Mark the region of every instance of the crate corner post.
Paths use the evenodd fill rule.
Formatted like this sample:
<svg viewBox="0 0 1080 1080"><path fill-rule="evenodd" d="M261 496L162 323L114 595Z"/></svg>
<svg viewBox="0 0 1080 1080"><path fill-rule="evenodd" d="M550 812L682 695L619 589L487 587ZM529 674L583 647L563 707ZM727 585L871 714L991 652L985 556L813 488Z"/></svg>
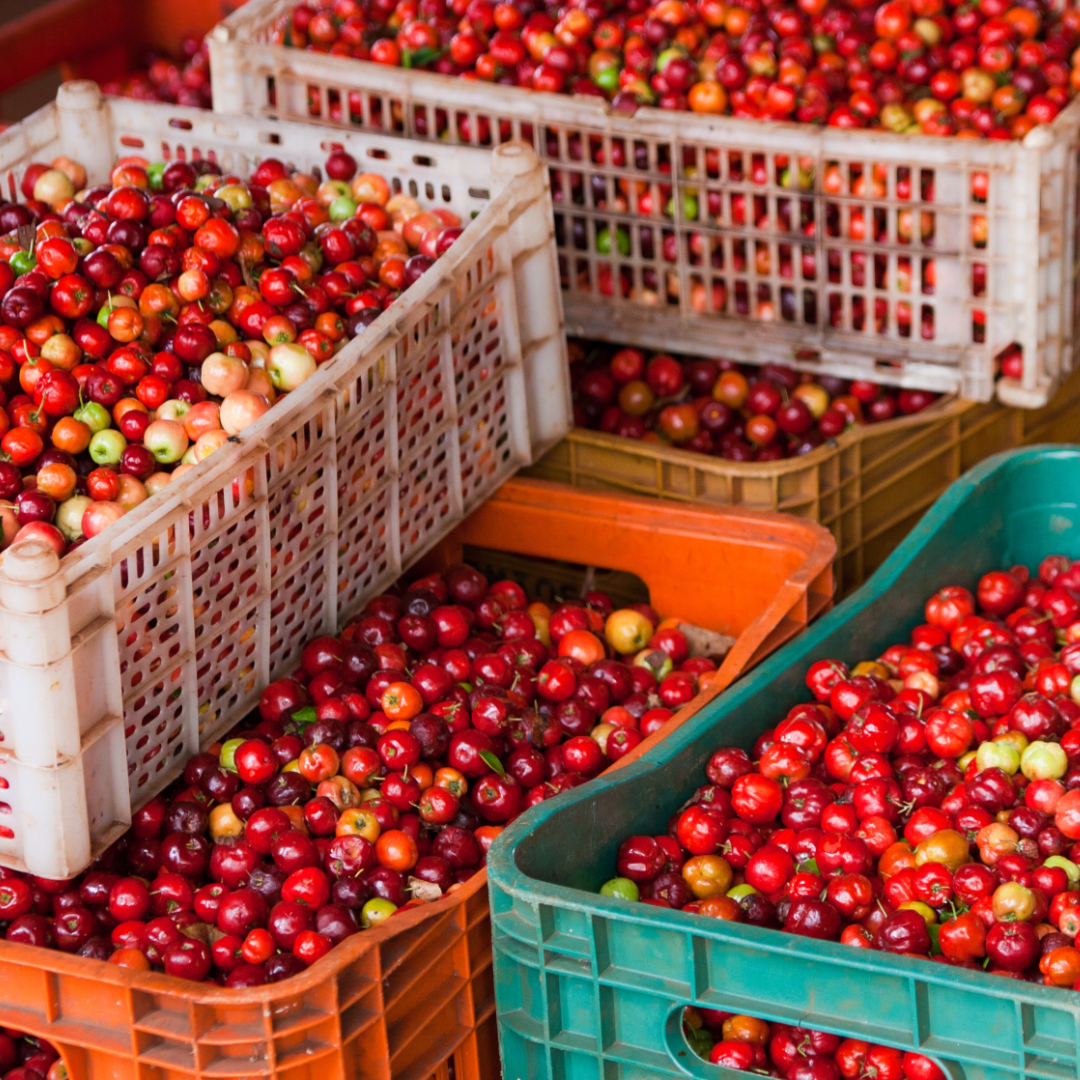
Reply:
<svg viewBox="0 0 1080 1080"><path fill-rule="evenodd" d="M0 769L7 810L0 821L0 865L12 865L40 876L61 879L80 871L131 822L126 770L116 765L124 740L118 654L109 574L96 568L68 588L56 551L45 541L27 540L8 548L0 562Z"/></svg>

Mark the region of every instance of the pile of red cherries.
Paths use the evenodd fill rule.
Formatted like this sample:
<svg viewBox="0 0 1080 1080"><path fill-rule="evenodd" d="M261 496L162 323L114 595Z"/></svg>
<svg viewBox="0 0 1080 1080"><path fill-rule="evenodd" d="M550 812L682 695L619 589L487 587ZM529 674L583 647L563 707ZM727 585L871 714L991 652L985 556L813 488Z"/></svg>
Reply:
<svg viewBox="0 0 1080 1080"><path fill-rule="evenodd" d="M573 4L536 0L309 0L284 13L274 30L274 40L289 46L504 85L605 98L618 110L631 112L643 104L678 111L942 136L1017 139L1059 114L1080 84L1075 50L1080 38L1080 14L1037 0L1015 5L1009 0L985 0L957 7L938 0L760 2L754 0L587 0ZM334 120L361 120L361 92L350 93L345 118L341 101L327 104ZM463 138L491 136L486 119L474 134L464 118ZM312 87L313 111L320 112L319 89Z"/></svg>
<svg viewBox="0 0 1080 1080"><path fill-rule="evenodd" d="M88 188L84 167L67 157L28 165L20 180L25 202L0 204L0 548L25 537L44 539L62 556L69 546L95 536L269 412L277 398L299 388L410 287L462 234L459 218L442 206L429 212L378 174L361 172L351 154L334 149L325 162L326 175L299 172L276 158L262 160L248 178L226 175L212 159L152 163L134 156L117 162L107 184ZM299 453L290 443L282 455Z"/></svg>
<svg viewBox="0 0 1080 1080"><path fill-rule="evenodd" d="M136 68L121 78L100 83L103 93L143 101L172 103L187 107L212 108L211 74L208 43L198 37L190 36L181 41L179 55L175 57L159 51L149 52Z"/></svg>
<svg viewBox="0 0 1080 1080"><path fill-rule="evenodd" d="M1080 990L1080 736L1080 563L1052 555L1032 574L1021 565L983 575L975 592L949 585L927 600L924 623L877 658L850 668L838 659L817 660L805 677L814 700L794 706L747 751L733 747L718 749L707 763L705 781L661 836L630 836L617 851L617 876L602 887L603 894L882 951L925 957L943 963Z"/></svg>
<svg viewBox="0 0 1080 1080"><path fill-rule="evenodd" d="M0 1077L4 1080L68 1080L68 1072L56 1049L46 1041L13 1029L0 1028Z"/></svg>
<svg viewBox="0 0 1080 1080"><path fill-rule="evenodd" d="M0 924L8 941L54 948L140 970L240 987L276 982L305 969L351 935L460 887L483 867L490 842L525 808L586 781L634 749L717 673L714 659L690 656L686 634L643 604L616 610L604 592L551 605L529 601L523 589L509 579L491 584L476 570L460 563L377 598L337 636L310 640L293 675L270 683L244 729L189 760L180 779L134 814L131 830L74 881L53 881L0 869Z"/></svg>
<svg viewBox="0 0 1080 1080"><path fill-rule="evenodd" d="M570 347L575 425L648 442L660 443L736 461L770 461L807 454L851 427L919 413L940 397L930 391L896 390L865 380L850 380L800 373L785 365L741 365L729 360L645 353L641 350L571 340Z"/></svg>

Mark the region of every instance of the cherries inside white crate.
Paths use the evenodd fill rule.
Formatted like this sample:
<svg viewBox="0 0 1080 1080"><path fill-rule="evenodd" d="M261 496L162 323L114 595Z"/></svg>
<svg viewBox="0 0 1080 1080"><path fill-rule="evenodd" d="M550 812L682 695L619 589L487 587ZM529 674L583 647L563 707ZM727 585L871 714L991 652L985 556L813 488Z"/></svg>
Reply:
<svg viewBox="0 0 1080 1080"><path fill-rule="evenodd" d="M568 329L574 334L655 349L728 356L746 363L793 362L824 374L944 392L1026 408L1045 406L1073 366L1080 267L1077 208L1080 100L1020 141L968 140L719 117L642 107L633 117L616 113L601 99L538 92L292 48L273 42L274 28L298 0L249 0L216 27L209 38L215 107L231 113L312 121L339 130L387 130L440 145L526 138L552 170L557 241ZM995 379L995 357L1015 342L1024 348L1023 377ZM633 289L629 298L619 295L623 273ZM615 280L614 295L602 295L604 277Z"/></svg>
<svg viewBox="0 0 1080 1080"><path fill-rule="evenodd" d="M153 161L212 157L226 170L242 175L270 155L307 170L323 164L332 146L343 146L366 168L428 205L448 208L469 224L459 239L415 285L337 356L241 435L61 561L44 545L17 545L0 559L0 864L62 879L81 871L130 824L130 813L167 785L190 756L214 741L251 710L267 681L292 669L309 637L335 628L395 579L513 473L552 447L572 426L564 331L546 173L530 147L515 143L492 152L460 147L419 147L404 140L102 97L94 83L62 85L55 102L0 135L0 184L11 199L26 165L65 154L85 164L92 184L104 181L118 156L137 153Z"/></svg>

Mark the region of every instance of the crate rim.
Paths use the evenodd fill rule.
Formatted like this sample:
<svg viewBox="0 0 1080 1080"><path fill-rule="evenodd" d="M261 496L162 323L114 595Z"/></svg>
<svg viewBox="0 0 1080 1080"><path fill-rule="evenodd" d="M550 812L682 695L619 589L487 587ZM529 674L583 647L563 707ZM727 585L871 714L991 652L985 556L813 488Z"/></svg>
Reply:
<svg viewBox="0 0 1080 1080"><path fill-rule="evenodd" d="M547 115L561 121L560 109L572 108L595 116L573 118L581 123L587 119L605 127L607 137L633 137L632 124L638 120L667 133L674 143L692 125L694 138L718 138L722 129L746 135L764 130L776 133L778 139L816 137L824 142L835 135L842 141L846 130L784 121L767 121L643 107L628 115L614 111L609 103L589 95L557 94L513 86L500 86L500 94L509 93L512 105L535 100L534 116L526 119L523 108L519 120L543 124ZM404 69L353 58L255 40L247 24L271 17L259 8L270 7L274 0L250 0L217 25L207 37L222 44L236 43L248 47L268 46L291 52L311 53L320 57L320 63L326 63L328 76L348 70L348 65L360 65L364 71L374 76L372 90L383 92L377 84L397 74L430 83L433 92L450 85L467 88L460 96L467 98L475 91L476 104L471 107L491 108L480 103L488 84L421 69ZM1051 133L1080 126L1080 94L1049 123L1035 128L1019 141L977 140L986 155L986 164L1000 164L1012 159L1019 148L1037 150L1051 142ZM857 135L866 136L897 151L903 146L938 147L952 139L920 134L910 135L875 129L858 129ZM311 119L313 125L336 130L349 130L348 126ZM444 107L469 108L452 100L453 94ZM384 92L394 92L388 82ZM600 171L616 172L610 166Z"/></svg>
<svg viewBox="0 0 1080 1080"><path fill-rule="evenodd" d="M668 505L681 511L694 510L721 518L737 519L763 526L759 538L762 542L778 541L777 536L770 532L769 525L789 531L805 529L807 536L803 560L782 583L765 609L738 637L720 667L721 677L675 713L671 719L685 718L699 711L727 689L752 667L758 666L754 659L760 649L778 632L784 633L784 643L796 635L784 627L785 615L800 596L809 598L812 583L833 564L838 552L836 540L826 527L811 519L772 510L654 498L622 492L593 492L557 481L519 476L507 482L491 496L491 501L500 496L511 500L528 501L530 492L547 493L554 499L562 491L589 497L613 495L611 519L635 520L634 507L648 513ZM661 729L605 770L606 774L631 764L650 748L670 735L672 731ZM817 621L828 608L835 593L835 577L833 573L829 605L815 609L808 608L806 622Z"/></svg>
<svg viewBox="0 0 1080 1080"><path fill-rule="evenodd" d="M626 766L598 777L590 788L574 789L557 805L538 804L515 821L493 843L487 863L497 889L529 904L543 904L656 929L673 929L718 942L752 945L755 950L827 962L832 965L908 977L942 986L978 989L978 993L1024 1004L1063 1007L1055 988L1012 980L991 980L986 974L937 964L922 959L875 951L869 956L851 946L723 920L706 919L687 913L593 894L527 876L517 865L518 846L538 826L549 821L564 808L596 795L600 790L629 782L676 755L687 738L687 730L673 732L662 744L651 748L648 762L640 755ZM750 676L731 688L721 703L714 699L705 705L715 722L722 720L722 711L732 711L770 682L775 672L789 667L814 648L817 641L895 584L908 564L972 487L976 487L999 470L1033 459L1080 460L1080 449L1056 444L1042 444L992 455L951 485L869 580L800 635L767 658ZM756 1002L755 1009L765 1015L769 1010Z"/></svg>

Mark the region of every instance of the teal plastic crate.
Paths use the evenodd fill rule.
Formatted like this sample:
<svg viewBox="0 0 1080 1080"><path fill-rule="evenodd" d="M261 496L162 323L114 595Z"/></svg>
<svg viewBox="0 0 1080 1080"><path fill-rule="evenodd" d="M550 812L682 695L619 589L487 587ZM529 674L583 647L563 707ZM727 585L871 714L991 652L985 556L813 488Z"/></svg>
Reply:
<svg viewBox="0 0 1080 1080"><path fill-rule="evenodd" d="M875 657L921 622L924 601L944 583L971 586L989 569L1021 563L1034 567L1051 552L1080 558L1080 450L1040 447L992 457L953 485L881 568L858 592L689 721L643 759L580 790L539 805L512 825L495 843L488 860L498 1018L505 1080L652 1080L667 1076L722 1077L739 1075L695 1057L682 1035L681 1009L688 1004L741 1012L921 1052L937 1060L953 1080L1075 1080L1080 1074L1080 994L903 957L602 897L594 891L613 874L616 850L626 835L664 832L666 821L702 781L705 762L719 745L751 746L756 736L808 695L803 679L810 662L826 656L854 661Z"/></svg>

